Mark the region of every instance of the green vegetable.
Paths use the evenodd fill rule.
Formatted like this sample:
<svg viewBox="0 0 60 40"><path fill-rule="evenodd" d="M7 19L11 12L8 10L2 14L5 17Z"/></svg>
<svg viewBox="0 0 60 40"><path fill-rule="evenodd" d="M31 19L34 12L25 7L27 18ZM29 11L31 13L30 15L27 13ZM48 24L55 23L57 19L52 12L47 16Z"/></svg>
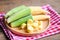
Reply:
<svg viewBox="0 0 60 40"><path fill-rule="evenodd" d="M15 13L20 11L24 9L25 8L27 7L23 5L15 8L14 8L7 13L6 13L5 17L7 18Z"/></svg>
<svg viewBox="0 0 60 40"><path fill-rule="evenodd" d="M11 27L17 27L23 23L27 22L28 19L32 19L32 15L28 15L28 16L22 18L11 23Z"/></svg>
<svg viewBox="0 0 60 40"><path fill-rule="evenodd" d="M14 14L6 20L8 21L6 22L10 23L16 20L28 15L31 14L30 11L31 13L30 8L29 9L28 7Z"/></svg>

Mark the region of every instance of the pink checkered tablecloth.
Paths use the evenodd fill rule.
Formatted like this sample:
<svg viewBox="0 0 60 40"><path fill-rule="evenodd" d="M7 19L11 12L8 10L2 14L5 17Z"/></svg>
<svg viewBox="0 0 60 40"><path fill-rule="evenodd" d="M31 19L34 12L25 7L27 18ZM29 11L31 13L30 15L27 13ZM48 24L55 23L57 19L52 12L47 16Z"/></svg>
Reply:
<svg viewBox="0 0 60 40"><path fill-rule="evenodd" d="M50 36L50 35L57 34L57 33L60 33L60 15L49 5L42 6L42 8L50 12L49 16L50 15L50 25L49 25L49 28L45 32L41 33L42 34L36 35L36 36L32 36L32 37L22 37L22 36L19 36L12 33L10 30L7 29L6 26L3 24L3 22L0 23L1 27L2 27L5 33L9 39L11 39L11 40L34 40L34 39L43 38L43 37ZM0 14L0 19L1 19L1 16L4 16ZM0 21L1 21L1 20Z"/></svg>

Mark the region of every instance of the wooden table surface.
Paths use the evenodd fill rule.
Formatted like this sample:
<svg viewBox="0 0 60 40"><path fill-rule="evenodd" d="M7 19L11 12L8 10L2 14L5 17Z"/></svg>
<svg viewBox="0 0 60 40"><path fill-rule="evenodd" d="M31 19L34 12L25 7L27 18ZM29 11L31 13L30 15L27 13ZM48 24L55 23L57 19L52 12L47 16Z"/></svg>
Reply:
<svg viewBox="0 0 60 40"><path fill-rule="evenodd" d="M0 11L2 11L6 13L7 12L11 9L20 5L21 5L34 6L40 6L44 5L49 4L59 13L60 13L60 0L0 0ZM40 39L37 40L60 40L60 34L55 34L57 35L54 35ZM4 32L3 34L1 27L0 30L0 40L9 40L5 37Z"/></svg>

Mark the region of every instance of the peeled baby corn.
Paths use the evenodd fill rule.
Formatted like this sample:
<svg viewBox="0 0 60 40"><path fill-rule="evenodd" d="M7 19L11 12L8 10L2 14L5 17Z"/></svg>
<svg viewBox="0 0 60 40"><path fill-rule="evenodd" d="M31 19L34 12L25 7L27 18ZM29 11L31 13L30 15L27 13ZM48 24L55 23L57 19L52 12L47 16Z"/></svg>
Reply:
<svg viewBox="0 0 60 40"><path fill-rule="evenodd" d="M10 23L16 20L21 18L30 14L31 12L30 8L26 7L28 8L22 9L24 10L18 11L18 12L14 14L6 20L8 21L6 22Z"/></svg>
<svg viewBox="0 0 60 40"><path fill-rule="evenodd" d="M28 19L32 19L32 15L28 15L28 16L22 18L15 21L11 23L11 27L16 27L22 24L23 23L25 23Z"/></svg>
<svg viewBox="0 0 60 40"><path fill-rule="evenodd" d="M31 24L28 23L27 26L27 32L29 33L33 33L34 29L31 25Z"/></svg>
<svg viewBox="0 0 60 40"><path fill-rule="evenodd" d="M50 13L49 12L45 10L38 6L32 6L28 8L32 9L31 10L32 15L44 14Z"/></svg>
<svg viewBox="0 0 60 40"><path fill-rule="evenodd" d="M50 18L50 16L46 15L37 15L33 16L33 19L36 20L45 20Z"/></svg>
<svg viewBox="0 0 60 40"><path fill-rule="evenodd" d="M24 9L25 8L27 7L23 5L15 8L14 8L7 13L6 13L5 17L7 18L15 13L20 11Z"/></svg>
<svg viewBox="0 0 60 40"><path fill-rule="evenodd" d="M22 29L26 28L27 24L26 26L26 23L24 23L19 27Z"/></svg>

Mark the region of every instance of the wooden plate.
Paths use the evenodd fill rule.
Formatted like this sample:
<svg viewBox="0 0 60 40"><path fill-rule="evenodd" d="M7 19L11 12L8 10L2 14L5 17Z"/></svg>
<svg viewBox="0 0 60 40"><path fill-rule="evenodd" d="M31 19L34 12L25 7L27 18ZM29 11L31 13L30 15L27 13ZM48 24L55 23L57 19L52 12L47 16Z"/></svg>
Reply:
<svg viewBox="0 0 60 40"><path fill-rule="evenodd" d="M42 21L42 24L43 30L42 30L39 32L30 33L26 33L24 30L20 30L17 28L12 28L7 25L7 26L14 34L22 36L33 36L41 33L47 30L48 29L49 21L50 20L44 20L46 21Z"/></svg>

